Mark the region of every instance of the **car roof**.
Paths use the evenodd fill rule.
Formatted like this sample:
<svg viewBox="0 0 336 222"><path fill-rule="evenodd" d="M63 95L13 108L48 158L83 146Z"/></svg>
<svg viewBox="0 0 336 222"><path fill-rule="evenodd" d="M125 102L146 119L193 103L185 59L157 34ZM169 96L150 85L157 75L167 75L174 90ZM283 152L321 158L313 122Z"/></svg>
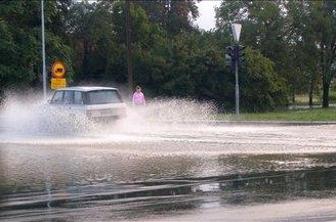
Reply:
<svg viewBox="0 0 336 222"><path fill-rule="evenodd" d="M94 86L96 87L88 86L80 86L76 87L69 87L58 89L60 91L65 90L82 91L86 92L88 91L105 90L117 90L117 88L110 87L106 87Z"/></svg>

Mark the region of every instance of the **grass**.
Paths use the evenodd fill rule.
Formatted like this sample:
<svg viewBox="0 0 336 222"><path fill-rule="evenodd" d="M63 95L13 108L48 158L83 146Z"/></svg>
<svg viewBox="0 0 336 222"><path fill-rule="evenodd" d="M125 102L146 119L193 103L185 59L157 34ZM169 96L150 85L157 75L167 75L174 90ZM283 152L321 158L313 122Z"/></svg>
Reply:
<svg viewBox="0 0 336 222"><path fill-rule="evenodd" d="M314 109L294 110L262 113L243 113L238 117L232 114L217 114L217 120L236 121L336 121L336 109L334 108L325 109L319 108Z"/></svg>

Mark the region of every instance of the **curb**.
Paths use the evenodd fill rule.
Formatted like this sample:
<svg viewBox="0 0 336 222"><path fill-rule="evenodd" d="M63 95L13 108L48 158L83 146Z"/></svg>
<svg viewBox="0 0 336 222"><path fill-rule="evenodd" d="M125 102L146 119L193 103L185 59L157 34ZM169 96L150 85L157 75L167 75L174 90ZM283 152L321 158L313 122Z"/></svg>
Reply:
<svg viewBox="0 0 336 222"><path fill-rule="evenodd" d="M242 125L299 125L308 125L306 126L313 125L336 125L336 121L214 121L218 124L223 124Z"/></svg>
<svg viewBox="0 0 336 222"><path fill-rule="evenodd" d="M190 124L200 124L221 125L274 125L293 126L303 126L324 125L336 125L336 121L247 121L241 120L243 121L236 121L222 120L220 121L213 120L209 121L180 121L174 122L166 121L166 123Z"/></svg>

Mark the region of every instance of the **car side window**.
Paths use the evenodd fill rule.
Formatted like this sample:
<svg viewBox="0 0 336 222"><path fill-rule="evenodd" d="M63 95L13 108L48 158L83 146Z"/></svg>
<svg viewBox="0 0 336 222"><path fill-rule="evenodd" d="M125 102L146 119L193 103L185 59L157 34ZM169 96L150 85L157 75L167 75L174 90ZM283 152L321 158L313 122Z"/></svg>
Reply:
<svg viewBox="0 0 336 222"><path fill-rule="evenodd" d="M63 96L64 92L62 91L56 91L54 95L53 96L53 97L51 101L52 104L62 104L63 102Z"/></svg>
<svg viewBox="0 0 336 222"><path fill-rule="evenodd" d="M82 92L76 91L74 93L74 104L79 105L83 104Z"/></svg>
<svg viewBox="0 0 336 222"><path fill-rule="evenodd" d="M70 91L65 91L63 100L64 102L64 104L73 104L73 91L72 91L68 90Z"/></svg>

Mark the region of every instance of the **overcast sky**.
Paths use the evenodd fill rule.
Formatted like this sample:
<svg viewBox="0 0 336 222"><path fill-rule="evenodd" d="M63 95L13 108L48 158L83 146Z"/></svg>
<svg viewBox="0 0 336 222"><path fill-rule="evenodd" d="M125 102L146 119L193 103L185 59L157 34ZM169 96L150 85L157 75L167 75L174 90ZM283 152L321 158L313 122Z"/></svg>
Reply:
<svg viewBox="0 0 336 222"><path fill-rule="evenodd" d="M199 17L196 21L196 24L201 28L206 30L210 30L210 29L215 27L215 10L214 10L217 5L217 7L219 6L221 1L219 0L203 0L197 4L198 6L200 16Z"/></svg>

